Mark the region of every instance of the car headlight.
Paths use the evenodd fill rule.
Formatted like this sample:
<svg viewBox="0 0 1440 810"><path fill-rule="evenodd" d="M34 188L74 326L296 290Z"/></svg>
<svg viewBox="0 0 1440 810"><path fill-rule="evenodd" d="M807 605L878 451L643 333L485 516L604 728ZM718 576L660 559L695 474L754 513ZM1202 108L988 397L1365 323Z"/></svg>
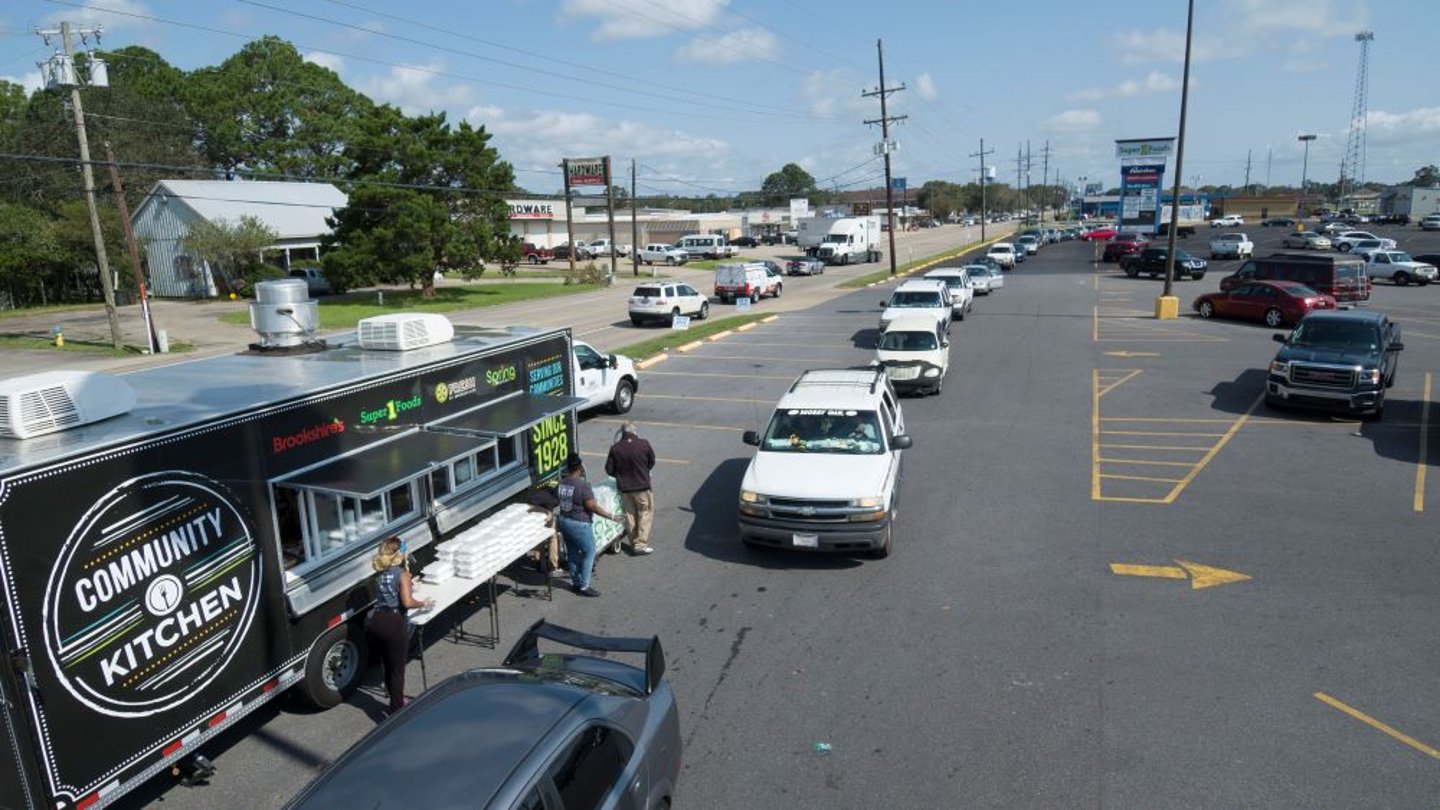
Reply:
<svg viewBox="0 0 1440 810"><path fill-rule="evenodd" d="M1367 369L1359 371L1358 378L1361 383L1374 385L1380 382L1380 369Z"/></svg>
<svg viewBox="0 0 1440 810"><path fill-rule="evenodd" d="M1289 364L1285 361L1275 360L1270 363L1269 373L1288 378Z"/></svg>
<svg viewBox="0 0 1440 810"><path fill-rule="evenodd" d="M884 502L883 497L875 496L877 497L869 497L853 499L851 502L852 507L859 508L868 508L873 509L882 507Z"/></svg>
<svg viewBox="0 0 1440 810"><path fill-rule="evenodd" d="M931 378L938 377L940 373L940 369L933 367L927 368L924 372L924 377Z"/></svg>
<svg viewBox="0 0 1440 810"><path fill-rule="evenodd" d="M743 503L749 503L762 504L766 502L765 496L753 491L747 490L741 490L740 495L740 501Z"/></svg>

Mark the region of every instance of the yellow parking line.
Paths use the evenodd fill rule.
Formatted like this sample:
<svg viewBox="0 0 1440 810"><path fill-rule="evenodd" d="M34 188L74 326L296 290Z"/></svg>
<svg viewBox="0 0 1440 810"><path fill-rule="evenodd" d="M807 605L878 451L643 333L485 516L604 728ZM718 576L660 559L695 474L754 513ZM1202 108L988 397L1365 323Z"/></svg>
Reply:
<svg viewBox="0 0 1440 810"><path fill-rule="evenodd" d="M1317 692L1312 695L1318 700L1410 747L1415 750L1440 761L1440 750L1435 749L1360 711L1349 706L1335 698L1323 692Z"/></svg>
<svg viewBox="0 0 1440 810"><path fill-rule="evenodd" d="M1148 436L1189 436L1218 438L1224 435L1223 433L1170 432L1158 431L1137 431L1115 430L1102 430L1102 435L1125 435Z"/></svg>
<svg viewBox="0 0 1440 810"><path fill-rule="evenodd" d="M1182 479L1124 475L1118 474L1100 474L1099 478L1108 479L1129 480L1168 483L1179 483Z"/></svg>
<svg viewBox="0 0 1440 810"><path fill-rule="evenodd" d="M729 397L702 396L666 395L647 393L645 399L669 399L687 401L714 402L716 401L723 402L770 404L774 404L775 398L765 399Z"/></svg>
<svg viewBox="0 0 1440 810"><path fill-rule="evenodd" d="M1428 429L1428 416L1430 408L1430 400L1432 376L1430 372L1425 373L1422 397L1422 406L1419 433L1419 443L1413 502L1413 510L1418 513L1424 511L1425 486L1427 470Z"/></svg>
<svg viewBox="0 0 1440 810"><path fill-rule="evenodd" d="M1097 392L1095 398L1098 404L1098 399L1141 373L1143 370L1116 370L1106 374L1124 372L1123 376L1105 386L1102 390L1099 386L1101 381L1100 370L1095 370L1095 389Z"/></svg>
<svg viewBox="0 0 1440 810"><path fill-rule="evenodd" d="M683 428L735 432L742 431L746 428L734 426L720 426L699 424L635 419L620 419L599 418L592 420L597 423L622 425L632 421L640 425Z"/></svg>
<svg viewBox="0 0 1440 810"><path fill-rule="evenodd" d="M1234 420L1224 419L1194 418L1168 418L1146 417L1103 417L1100 421L1105 422L1119 421L1124 422L1198 423L1221 424L1229 424Z"/></svg>
<svg viewBox="0 0 1440 810"><path fill-rule="evenodd" d="M673 459L661 457L657 457L656 462L684 465L688 465L692 463L690 460L680 459ZM581 455L599 458L606 458L609 452L590 451L581 451Z"/></svg>
<svg viewBox="0 0 1440 810"><path fill-rule="evenodd" d="M1097 458L1097 462L1102 463L1117 463L1162 466L1191 467L1196 465L1192 462L1173 462L1127 459Z"/></svg>
<svg viewBox="0 0 1440 810"><path fill-rule="evenodd" d="M1225 434L1208 452L1194 467L1166 498L1165 503L1172 503L1175 499L1228 443L1243 426L1250 416L1259 406L1263 399L1264 394L1260 393L1255 399L1245 413L1239 417Z"/></svg>
<svg viewBox="0 0 1440 810"><path fill-rule="evenodd" d="M1113 449L1132 449L1166 451L1182 451L1207 452L1211 449L1205 446L1195 447L1152 445L1113 444L1103 443L1098 447Z"/></svg>
<svg viewBox="0 0 1440 810"><path fill-rule="evenodd" d="M731 374L696 372L647 371L647 376L674 376L697 377L709 377L735 379L756 379L795 380L795 375L771 375L749 374Z"/></svg>

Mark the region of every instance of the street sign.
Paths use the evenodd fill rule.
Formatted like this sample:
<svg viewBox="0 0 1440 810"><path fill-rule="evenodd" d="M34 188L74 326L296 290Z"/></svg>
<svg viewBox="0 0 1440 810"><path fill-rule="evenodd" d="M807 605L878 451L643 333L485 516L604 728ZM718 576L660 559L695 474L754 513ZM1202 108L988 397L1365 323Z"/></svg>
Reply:
<svg viewBox="0 0 1440 810"><path fill-rule="evenodd" d="M752 302L750 298L746 297L736 298L735 305L737 312L748 312L752 306Z"/></svg>
<svg viewBox="0 0 1440 810"><path fill-rule="evenodd" d="M568 181L570 186L581 186L590 185L605 186L608 182L608 157L593 157L591 158L576 158L568 159L567 163Z"/></svg>
<svg viewBox="0 0 1440 810"><path fill-rule="evenodd" d="M674 330L684 331L689 329L691 320L690 316L678 315L672 316L671 329Z"/></svg>
<svg viewBox="0 0 1440 810"><path fill-rule="evenodd" d="M867 216L871 214L871 204L867 202L851 204L852 216Z"/></svg>
<svg viewBox="0 0 1440 810"><path fill-rule="evenodd" d="M1156 138L1152 139L1136 139L1116 140L1116 158L1163 158L1172 155L1175 138Z"/></svg>

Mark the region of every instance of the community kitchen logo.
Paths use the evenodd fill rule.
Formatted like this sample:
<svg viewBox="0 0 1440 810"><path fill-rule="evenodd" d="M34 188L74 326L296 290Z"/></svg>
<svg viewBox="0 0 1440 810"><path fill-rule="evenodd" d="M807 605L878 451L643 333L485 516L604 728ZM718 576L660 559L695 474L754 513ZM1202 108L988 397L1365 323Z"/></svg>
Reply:
<svg viewBox="0 0 1440 810"><path fill-rule="evenodd" d="M174 708L209 684L221 673L243 643L258 603L261 579L259 548L252 531L216 481L186 472L170 471L134 478L109 492L89 509L69 535L47 585L44 615L45 642L53 668L66 689L84 704L107 715L122 717L146 716Z"/></svg>

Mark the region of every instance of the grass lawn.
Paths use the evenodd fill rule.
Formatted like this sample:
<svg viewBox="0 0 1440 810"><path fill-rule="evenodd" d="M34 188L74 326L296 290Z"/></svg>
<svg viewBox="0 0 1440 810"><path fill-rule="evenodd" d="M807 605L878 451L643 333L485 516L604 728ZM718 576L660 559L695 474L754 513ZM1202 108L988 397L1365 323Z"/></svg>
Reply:
<svg viewBox="0 0 1440 810"><path fill-rule="evenodd" d="M423 298L419 290L384 290L383 304L379 304L376 290L361 292L319 299L320 328L327 329L354 328L360 319L377 315L411 312L443 313L512 303L522 301L574 294L600 289L591 285L567 285L550 282L506 281L488 284L437 288L433 298ZM249 324L249 311L225 313L220 318L224 323Z"/></svg>
<svg viewBox="0 0 1440 810"><path fill-rule="evenodd" d="M64 304L19 308L0 311L0 319L34 315L48 313L57 313L92 309L100 304L93 302L89 303Z"/></svg>
<svg viewBox="0 0 1440 810"><path fill-rule="evenodd" d="M127 345L117 350L112 344L87 341L66 340L63 347L56 347L52 339L26 335L0 334L0 349L33 350L46 350L61 353L99 354L120 357L136 356L144 353L140 347ZM191 352L195 347L189 343L171 342L170 353Z"/></svg>
<svg viewBox="0 0 1440 810"><path fill-rule="evenodd" d="M655 337L627 345L617 350L616 353L628 356L635 360L641 360L678 346L708 337L717 333L768 317L774 313L754 313L702 321L692 320L689 330L673 330L667 329L659 331Z"/></svg>

